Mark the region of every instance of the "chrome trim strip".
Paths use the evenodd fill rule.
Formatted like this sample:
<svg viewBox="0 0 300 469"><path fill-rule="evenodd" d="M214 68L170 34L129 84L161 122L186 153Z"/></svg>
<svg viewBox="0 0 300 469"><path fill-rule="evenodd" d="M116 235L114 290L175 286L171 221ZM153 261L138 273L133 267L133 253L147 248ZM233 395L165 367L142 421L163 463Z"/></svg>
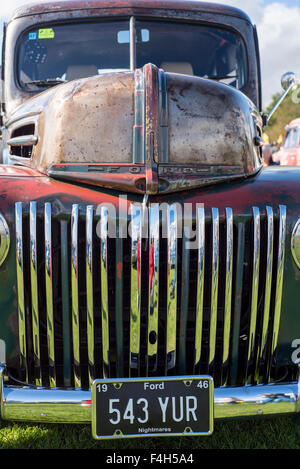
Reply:
<svg viewBox="0 0 300 469"><path fill-rule="evenodd" d="M159 155L161 146L161 142L159 142L159 125L160 121L159 108L158 68L154 65L150 63L143 66L144 79L145 97L144 103L145 103L144 113L145 119L144 124L144 128L142 133L145 147L145 191L147 195L158 193L158 169Z"/></svg>
<svg viewBox="0 0 300 469"><path fill-rule="evenodd" d="M108 291L108 218L109 216L107 207L102 206L101 209L100 229L101 245L100 251L101 279L101 309L102 331L102 345L103 367L103 377L107 379L110 375L110 362L109 349L110 345L109 334L109 314Z"/></svg>
<svg viewBox="0 0 300 469"><path fill-rule="evenodd" d="M176 340L177 318L177 274L178 266L177 262L178 254L178 226L177 207L175 203L171 205L168 205L167 212L168 247L168 252L167 289L167 317L166 340L166 373L175 367L176 361Z"/></svg>
<svg viewBox="0 0 300 469"><path fill-rule="evenodd" d="M159 102L160 124L159 130L160 146L161 146L160 153L160 163L168 163L169 153L169 130L168 123L169 119L168 114L168 97L166 79L166 75L163 70L159 70L158 74L159 94Z"/></svg>
<svg viewBox="0 0 300 469"><path fill-rule="evenodd" d="M233 212L231 208L225 208L226 218L226 265L225 288L225 296L224 319L223 346L223 354L222 365L227 368L224 370L225 374L224 379L225 377L225 384L227 383L228 373L228 366L230 343L231 322L232 304L232 293L233 271Z"/></svg>
<svg viewBox="0 0 300 469"><path fill-rule="evenodd" d="M273 211L272 207L268 206L266 207L267 221L267 243L266 276L265 289L264 308L262 326L261 337L258 360L257 363L255 382L262 384L266 376L260 376L260 364L266 363L265 364L269 370L269 366L269 361L265 360L267 351L268 329L270 317L271 297L272 283L273 261L274 233L274 220ZM269 372L267 369L267 377Z"/></svg>
<svg viewBox="0 0 300 469"><path fill-rule="evenodd" d="M151 204L149 208L149 288L148 321L148 337L147 360L147 364L148 372L154 372L157 370L158 358L158 329L159 307L159 251L160 241L159 237L160 225L160 218L159 203Z"/></svg>
<svg viewBox="0 0 300 469"><path fill-rule="evenodd" d="M79 213L79 207L77 203L72 206L71 227L71 277L72 299L72 323L73 345L74 367L74 378L75 388L81 388L80 356L80 329L79 306L79 289L78 280L79 282L78 274L79 265L78 254L78 235Z"/></svg>
<svg viewBox="0 0 300 469"><path fill-rule="evenodd" d="M198 260L197 283L197 296L196 313L195 336L195 361L194 365L196 366L199 364L201 357L202 339L203 317L203 306L204 284L205 262L205 211L204 207L199 207L197 213L197 220L196 224L198 249Z"/></svg>
<svg viewBox="0 0 300 469"><path fill-rule="evenodd" d="M94 353L95 345L94 316L94 301L93 296L94 292L93 287L93 212L94 208L92 204L86 207L86 283L87 305L87 337L89 369L89 382L91 386L94 377L95 357Z"/></svg>
<svg viewBox="0 0 300 469"><path fill-rule="evenodd" d="M38 137L33 135L30 135L26 136L21 136L12 138L7 141L7 144L10 146L17 146L15 147L24 146L32 146L37 145L38 141Z"/></svg>
<svg viewBox="0 0 300 469"><path fill-rule="evenodd" d="M36 385L41 386L42 384L41 368L40 343L39 320L38 288L38 270L37 247L37 203L33 201L30 204L30 265L31 287L32 320L33 352L34 357L35 381Z"/></svg>
<svg viewBox="0 0 300 469"><path fill-rule="evenodd" d="M139 374L140 364L140 345L141 323L141 275L142 233L142 218L141 207L132 204L130 208L131 222L131 270L130 277L131 275L130 308L130 342L129 373L131 377L133 372Z"/></svg>
<svg viewBox="0 0 300 469"><path fill-rule="evenodd" d="M20 359L20 365L22 369L25 369L26 381L28 380L28 369L26 347L27 347L26 338L26 322L25 309L24 286L24 274L23 257L24 253L23 238L23 207L22 202L17 202L15 205L16 233L16 262L17 282L18 304L19 337Z"/></svg>
<svg viewBox="0 0 300 469"><path fill-rule="evenodd" d="M144 132L145 122L145 80L143 70L137 69L135 72L135 100L134 104L135 108L135 118L133 130L133 163L145 163L145 136Z"/></svg>
<svg viewBox="0 0 300 469"><path fill-rule="evenodd" d="M8 129L9 127L22 120L25 120L24 125L30 123L34 123L37 119L40 113L41 114L44 110L44 108L40 108L42 109L37 109L36 111L28 112L21 115L19 115L11 119L7 122L5 123L4 128ZM15 128L20 128L21 126L21 125L17 127ZM31 118L35 118L36 119L31 119ZM30 120L30 122L27 121Z"/></svg>
<svg viewBox="0 0 300 469"><path fill-rule="evenodd" d="M257 207L253 207L253 259L252 282L252 293L251 300L250 321L249 325L248 348L245 379L246 378L246 383L251 384L252 380L252 377L248 375L250 363L254 359L255 338L257 317L258 305L259 272L260 262L260 212Z"/></svg>
<svg viewBox="0 0 300 469"><path fill-rule="evenodd" d="M56 387L55 353L55 345L54 322L53 295L52 272L52 224L51 203L45 203L45 216L44 220L45 226L45 275L46 297L47 323L47 339L48 347L49 369L49 381L50 387Z"/></svg>
<svg viewBox="0 0 300 469"><path fill-rule="evenodd" d="M212 267L211 290L211 314L210 318L209 339L209 374L214 363L216 349L216 338L217 324L218 302L218 288L219 266L219 210L216 208L212 208Z"/></svg>
<svg viewBox="0 0 300 469"><path fill-rule="evenodd" d="M91 391L63 389L8 387L4 386L3 377L5 368L0 365L0 399L1 419L6 420L51 423L82 423L87 424L91 423L92 413L91 399L92 399ZM272 384L255 386L214 388L214 419L220 419L231 418L272 416L299 413L298 394L298 381L282 384Z"/></svg>
<svg viewBox="0 0 300 469"><path fill-rule="evenodd" d="M286 228L287 210L286 206L280 205L279 208L279 238L278 253L277 276L276 283L275 304L274 313L273 332L271 350L271 364L276 352L278 341L279 330L281 314L282 296L283 281L284 271L285 255L286 233Z"/></svg>

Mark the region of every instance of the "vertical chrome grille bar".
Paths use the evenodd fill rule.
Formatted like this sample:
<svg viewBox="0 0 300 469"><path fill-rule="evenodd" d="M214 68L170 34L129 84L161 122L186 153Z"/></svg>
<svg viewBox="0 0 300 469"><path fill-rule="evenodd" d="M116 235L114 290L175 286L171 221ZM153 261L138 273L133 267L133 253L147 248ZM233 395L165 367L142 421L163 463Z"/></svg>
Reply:
<svg viewBox="0 0 300 469"><path fill-rule="evenodd" d="M245 223L240 221L237 225L237 240L236 255L235 284L234 289L235 293L233 301L233 313L232 336L232 350L231 355L230 378L230 385L234 386L238 385L239 377L239 369L240 343L240 328L242 312L242 297L244 276L245 248Z"/></svg>
<svg viewBox="0 0 300 469"><path fill-rule="evenodd" d="M44 220L45 226L45 274L46 298L47 322L47 339L48 347L49 369L49 381L50 387L56 387L55 351L55 342L54 319L53 300L53 296L52 253L52 214L51 203L45 203L45 216Z"/></svg>
<svg viewBox="0 0 300 469"><path fill-rule="evenodd" d="M215 359L216 347L217 318L218 308L218 288L219 266L219 212L217 208L212 208L212 266L211 289L211 312L210 319L209 342L209 371L211 374Z"/></svg>
<svg viewBox="0 0 300 469"><path fill-rule="evenodd" d="M78 283L79 279L78 277L79 273L78 270L79 266L78 257L78 234L79 212L79 207L77 203L72 206L71 231L71 275L72 297L72 327L73 347L74 369L74 382L75 388L80 388L81 386L80 354L80 330L79 307L79 287Z"/></svg>
<svg viewBox="0 0 300 469"><path fill-rule="evenodd" d="M189 212L186 212L184 219L184 227L182 235L181 261L181 276L180 287L181 291L180 302L179 323L178 360L177 358L178 366L178 370L179 374L186 374L187 370L187 349L186 345L187 341L187 330L189 306L190 284L190 246L192 222Z"/></svg>
<svg viewBox="0 0 300 469"><path fill-rule="evenodd" d="M107 207L102 206L101 209L100 221L101 245L100 251L101 285L101 309L102 331L102 345L103 367L103 377L108 378L110 374L109 351L110 342L109 337L109 315L108 292L108 211Z"/></svg>
<svg viewBox="0 0 300 469"><path fill-rule="evenodd" d="M115 251L116 255L115 270L115 317L116 339L116 377L120 377L124 376L124 365L125 361L124 346L124 339L125 335L124 330L124 257L124 233L127 233L128 220L127 219L127 204L124 214L124 204L122 209L119 210L119 214L117 222L117 233Z"/></svg>
<svg viewBox="0 0 300 469"><path fill-rule="evenodd" d="M199 364L201 357L202 340L203 318L203 302L204 288L205 254L205 211L204 207L199 207L197 211L197 222L196 222L198 250L198 260L197 283L197 293L196 314L195 337L195 361L194 365L196 366Z"/></svg>
<svg viewBox="0 0 300 469"><path fill-rule="evenodd" d="M31 202L30 205L30 265L31 287L32 318L33 351L34 375L36 385L41 387L42 383L41 368L40 345L39 316L38 291L38 270L37 247L37 202Z"/></svg>
<svg viewBox="0 0 300 469"><path fill-rule="evenodd" d="M159 231L160 223L159 204L152 204L149 208L149 293L148 316L148 340L147 363L148 373L153 373L157 370L158 360L158 328L159 306Z"/></svg>
<svg viewBox="0 0 300 469"><path fill-rule="evenodd" d="M255 337L257 317L258 305L259 274L260 260L260 212L257 207L253 207L253 260L252 283L251 309L250 312L249 333L248 342L248 348L246 368L246 382L251 385L251 375L248 376L249 368L251 364L254 364L255 356L254 358L255 346Z"/></svg>
<svg viewBox="0 0 300 469"><path fill-rule="evenodd" d="M91 387L92 382L95 377L94 375L95 367L95 358L94 351L95 347L94 316L94 301L93 296L94 292L93 285L93 208L92 204L86 207L86 282L87 304L87 337L88 353L88 357L89 367L88 365L89 383Z"/></svg>
<svg viewBox="0 0 300 469"><path fill-rule="evenodd" d="M141 207L133 204L131 206L131 285L130 318L130 360L129 364L130 368L130 376L135 375L139 375L140 363L140 344L141 322L141 262L142 244L141 246L142 238L142 218Z"/></svg>
<svg viewBox="0 0 300 469"><path fill-rule="evenodd" d="M271 350L271 365L275 356L278 343L278 339L280 322L281 315L282 295L283 281L284 271L285 255L286 233L286 227L287 211L286 206L280 205L279 208L279 238L278 251L277 274L276 285L275 302L274 313L273 332Z"/></svg>
<svg viewBox="0 0 300 469"><path fill-rule="evenodd" d="M272 207L266 206L267 220L267 248L266 271L265 292L264 307L261 336L258 359L256 367L255 382L263 383L265 376L260 376L260 365L264 363L267 368L267 373L264 366L264 375L268 374L268 365L266 359L269 320L270 318L271 294L272 284L273 260L274 232L274 222L273 211Z"/></svg>
<svg viewBox="0 0 300 469"><path fill-rule="evenodd" d="M61 248L61 264L60 268L61 272L62 294L62 311L63 333L63 364L64 386L71 386L71 368L72 364L71 355L71 329L70 325L71 313L71 302L69 294L70 290L70 276L71 272L70 265L69 232L69 221L63 218L60 222Z"/></svg>
<svg viewBox="0 0 300 469"><path fill-rule="evenodd" d="M18 310L19 332L20 363L21 368L25 370L26 383L28 379L28 373L27 356L26 349L27 345L26 340L26 323L25 308L24 285L24 270L23 257L24 253L23 238L23 207L21 202L17 202L15 205L16 231L16 262L17 280L18 302Z"/></svg>
<svg viewBox="0 0 300 469"><path fill-rule="evenodd" d="M176 363L176 340L177 318L177 285L178 255L178 221L176 204L168 205L167 214L168 249L167 284L167 317L166 340L166 372L174 368Z"/></svg>
<svg viewBox="0 0 300 469"><path fill-rule="evenodd" d="M225 299L224 316L223 349L223 360L222 358L223 372L224 384L226 385L228 377L228 366L230 343L231 321L232 299L232 292L233 270L233 212L231 208L226 208L225 212L226 214L226 265L225 288Z"/></svg>

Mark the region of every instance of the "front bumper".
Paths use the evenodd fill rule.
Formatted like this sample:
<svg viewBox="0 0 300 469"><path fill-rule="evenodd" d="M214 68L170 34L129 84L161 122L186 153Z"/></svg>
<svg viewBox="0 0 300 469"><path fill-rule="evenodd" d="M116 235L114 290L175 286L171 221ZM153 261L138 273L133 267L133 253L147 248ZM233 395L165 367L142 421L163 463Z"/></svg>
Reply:
<svg viewBox="0 0 300 469"><path fill-rule="evenodd" d="M6 386L3 379L3 374L5 367L0 365L0 400L1 418L5 420L62 423L91 423L91 392L83 390L49 388L41 388ZM299 381L290 383L261 385L253 386L216 388L214 392L214 418L216 419L279 415L290 414L299 412L298 398L299 392Z"/></svg>

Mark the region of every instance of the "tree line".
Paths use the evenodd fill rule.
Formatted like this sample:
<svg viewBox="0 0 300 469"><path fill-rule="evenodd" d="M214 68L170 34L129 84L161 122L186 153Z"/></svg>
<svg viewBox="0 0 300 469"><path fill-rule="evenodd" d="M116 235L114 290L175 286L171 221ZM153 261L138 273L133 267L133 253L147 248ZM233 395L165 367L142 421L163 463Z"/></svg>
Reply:
<svg viewBox="0 0 300 469"><path fill-rule="evenodd" d="M280 136L284 137L285 128L293 119L300 118L300 103L294 102L292 90L272 117L268 126L265 130L265 133L268 135L270 143L277 142ZM268 113L273 107L276 103L281 95L281 93L278 93L273 96L270 104L264 112ZM300 94L298 100L300 101Z"/></svg>

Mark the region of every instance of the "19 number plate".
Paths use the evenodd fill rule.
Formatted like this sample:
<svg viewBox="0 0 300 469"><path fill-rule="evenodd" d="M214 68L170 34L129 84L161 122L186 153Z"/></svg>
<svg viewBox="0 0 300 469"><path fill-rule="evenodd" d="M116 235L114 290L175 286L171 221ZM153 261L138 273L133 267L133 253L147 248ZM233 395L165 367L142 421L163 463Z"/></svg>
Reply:
<svg viewBox="0 0 300 469"><path fill-rule="evenodd" d="M95 380L92 386L92 429L93 437L97 439L131 437L160 436L174 435L178 436L197 435L210 435L213 431L213 408L214 400L213 379L209 376L194 376L190 377L150 378L141 378L108 380Z"/></svg>

